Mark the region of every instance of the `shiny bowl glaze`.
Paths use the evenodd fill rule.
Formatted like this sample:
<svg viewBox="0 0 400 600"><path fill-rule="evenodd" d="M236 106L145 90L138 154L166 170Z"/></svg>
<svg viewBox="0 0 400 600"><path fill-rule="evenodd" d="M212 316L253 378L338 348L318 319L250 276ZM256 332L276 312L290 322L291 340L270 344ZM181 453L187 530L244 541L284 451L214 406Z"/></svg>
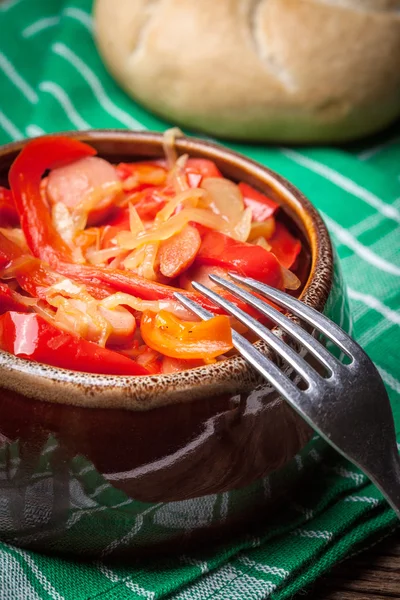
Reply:
<svg viewBox="0 0 400 600"><path fill-rule="evenodd" d="M297 465L305 463L310 453L311 430L289 406L237 356L223 362L176 374L139 377L104 376L73 372L23 360L0 351L0 540L39 550L95 556L162 551L176 544L191 544L213 537L220 538L245 524L261 509L278 498L301 475ZM349 318L346 296L326 228L316 210L300 192L277 174L229 150L200 140L182 138L176 141L178 152L212 159L227 178L246 181L277 200L283 206L285 223L302 239L303 247L298 274L302 282L300 296L304 301L347 327ZM93 145L101 156L113 162L162 156L162 136L158 134L100 130L68 134ZM8 168L25 142L0 147L0 185L6 184Z"/></svg>

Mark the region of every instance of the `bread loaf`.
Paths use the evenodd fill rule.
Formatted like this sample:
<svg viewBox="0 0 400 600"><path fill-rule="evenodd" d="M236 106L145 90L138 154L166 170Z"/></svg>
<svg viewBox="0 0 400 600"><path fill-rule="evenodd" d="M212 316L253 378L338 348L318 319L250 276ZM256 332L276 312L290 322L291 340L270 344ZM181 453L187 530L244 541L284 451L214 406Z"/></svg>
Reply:
<svg viewBox="0 0 400 600"><path fill-rule="evenodd" d="M159 115L176 124L226 138L284 142L318 142L351 140L378 130L400 115L400 0L97 0L95 7L95 28L98 47L110 71L129 94Z"/></svg>

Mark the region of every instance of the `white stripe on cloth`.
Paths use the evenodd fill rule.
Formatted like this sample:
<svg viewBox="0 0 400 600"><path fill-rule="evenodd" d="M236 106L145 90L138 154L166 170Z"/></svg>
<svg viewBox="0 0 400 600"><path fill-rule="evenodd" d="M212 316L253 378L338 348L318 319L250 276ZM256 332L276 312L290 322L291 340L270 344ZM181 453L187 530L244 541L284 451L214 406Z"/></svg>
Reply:
<svg viewBox="0 0 400 600"><path fill-rule="evenodd" d="M116 548L129 542L132 538L136 536L142 527L144 522L144 518L148 513L153 511L163 505L160 503L149 507L140 514L136 515L135 520L135 524L131 530L125 535L121 538L116 539L112 542L102 551L101 556L103 557L107 556L113 552Z"/></svg>
<svg viewBox="0 0 400 600"><path fill-rule="evenodd" d="M379 503L379 501L377 498L362 496L355 496L351 495L353 496L347 496L344 500L344 501L349 502L359 502L371 504L376 507Z"/></svg>
<svg viewBox="0 0 400 600"><path fill-rule="evenodd" d="M373 327L367 328L363 333L359 335L357 340L360 346L366 348L370 343L375 343L377 339L384 334L392 327L392 323L386 319L382 319Z"/></svg>
<svg viewBox="0 0 400 600"><path fill-rule="evenodd" d="M384 217L380 213L376 213L369 216L350 228L350 230L353 236L357 237L361 235L367 231L369 231L379 226L384 221ZM400 209L400 197L393 201L393 206L394 206Z"/></svg>
<svg viewBox="0 0 400 600"><path fill-rule="evenodd" d="M333 468L333 471L342 477L349 479L351 479L355 481L357 485L361 485L364 481L365 480L365 476L363 474L350 471L341 466L337 466Z"/></svg>
<svg viewBox="0 0 400 600"><path fill-rule="evenodd" d="M114 583L118 583L123 582L125 586L137 595L141 597L147 598L149 600L153 600L155 596L155 593L145 589L137 584L133 582L129 579L119 577L116 573L109 568L105 566L102 562L98 561L95 564L103 575L108 579Z"/></svg>
<svg viewBox="0 0 400 600"><path fill-rule="evenodd" d="M309 158L296 151L286 148L282 148L281 152L290 159L316 173L335 184L337 186L354 196L357 197L376 209L386 217L394 220L400 224L400 212L394 207L386 203L374 194L347 177L336 171L326 165Z"/></svg>
<svg viewBox="0 0 400 600"><path fill-rule="evenodd" d="M388 307L379 300L373 296L368 294L364 294L352 289L353 288L347 288L349 296L352 300L361 302L370 308L379 313L384 317L389 320L398 325L400 325L400 313L396 312Z"/></svg>
<svg viewBox="0 0 400 600"><path fill-rule="evenodd" d="M204 561L199 560L185 555L184 555L180 557L181 561L190 565L195 566L199 568L202 574L208 573L209 569L208 564Z"/></svg>
<svg viewBox="0 0 400 600"><path fill-rule="evenodd" d="M6 12L11 9L13 8L22 2L22 0L7 0L1 3L0 1L0 12Z"/></svg>
<svg viewBox="0 0 400 600"><path fill-rule="evenodd" d="M377 368L384 382L394 391L400 395L400 381L399 381L391 374L381 367L374 363Z"/></svg>
<svg viewBox="0 0 400 600"><path fill-rule="evenodd" d="M67 16L79 22L91 33L93 28L92 20L91 15L81 9L73 7L68 7L63 11L63 15Z"/></svg>
<svg viewBox="0 0 400 600"><path fill-rule="evenodd" d="M60 103L68 118L75 127L80 130L86 130L91 128L90 124L82 118L73 105L71 100L64 90L59 85L52 81L44 81L39 84L40 90L48 93Z"/></svg>
<svg viewBox="0 0 400 600"><path fill-rule="evenodd" d="M60 16L54 16L52 17L48 17L40 19L31 24L25 28L22 32L22 37L29 38L44 30L51 28L58 25L60 21Z"/></svg>
<svg viewBox="0 0 400 600"><path fill-rule="evenodd" d="M20 91L24 96L30 103L35 104L38 102L38 96L34 89L26 82L16 70L12 64L4 54L0 50L0 68L6 76Z"/></svg>
<svg viewBox="0 0 400 600"><path fill-rule="evenodd" d="M238 560L248 567L257 570L266 574L270 574L275 575L283 579L287 578L290 573L288 570L281 568L273 566L265 565L252 560L246 556L239 556Z"/></svg>
<svg viewBox="0 0 400 600"><path fill-rule="evenodd" d="M269 597L275 591L277 586L271 581L267 581L245 574L243 574L234 579L230 585L220 590L217 594L212 596L213 600L264 600Z"/></svg>
<svg viewBox="0 0 400 600"><path fill-rule="evenodd" d="M25 129L25 131L28 137L39 137L37 136L45 135L46 132L40 127L35 124L29 124Z"/></svg>
<svg viewBox="0 0 400 600"><path fill-rule="evenodd" d="M141 130L146 129L142 124L112 102L107 95L101 82L97 76L88 66L85 62L63 43L57 42L52 47L53 52L63 58L73 66L86 82L89 86L102 108L110 115L128 128L134 130Z"/></svg>
<svg viewBox="0 0 400 600"><path fill-rule="evenodd" d="M330 541L333 537L333 533L325 530L324 531L316 530L311 530L297 529L293 531L292 530L291 535L293 535L308 538L324 539Z"/></svg>
<svg viewBox="0 0 400 600"><path fill-rule="evenodd" d="M9 136L13 141L19 140L24 138L24 135L8 118L0 109L0 126Z"/></svg>
<svg viewBox="0 0 400 600"><path fill-rule="evenodd" d="M132 499L128 499L116 505L110 506L100 506L95 508L91 508L83 509L80 507L76 507L79 509L71 515L68 519L66 525L66 529L71 529L83 516L88 515L91 517L94 513L101 512L111 509L113 510L119 508L126 506L132 503ZM71 504L73 509L75 506Z"/></svg>
<svg viewBox="0 0 400 600"><path fill-rule="evenodd" d="M261 600L266 598L273 592L276 587L272 582L260 580L254 577L250 577L228 563L206 576L202 578L182 591L174 596L174 600L203 600L211 597L215 600Z"/></svg>
<svg viewBox="0 0 400 600"><path fill-rule="evenodd" d="M6 551L0 549L0 582L1 580L0 586L1 600L14 600L18 599L25 600L43 600L36 592L34 588L29 581L23 569L17 560L10 554Z"/></svg>
<svg viewBox="0 0 400 600"><path fill-rule="evenodd" d="M369 149L358 154L358 158L363 161L366 161L382 151L399 142L400 142L400 137L395 137L382 144L380 144L370 148Z"/></svg>
<svg viewBox="0 0 400 600"><path fill-rule="evenodd" d="M305 516L306 521L307 521L313 518L314 514L313 510L303 507L297 503L292 501L290 504L291 507Z"/></svg>
<svg viewBox="0 0 400 600"><path fill-rule="evenodd" d="M400 267L389 262L379 256L367 247L362 244L345 229L325 214L322 213L324 219L328 227L340 242L352 250L364 260L378 269L384 271L393 275L400 276Z"/></svg>
<svg viewBox="0 0 400 600"><path fill-rule="evenodd" d="M221 519L225 520L227 518L229 506L229 492L224 492L222 495L221 499L220 512Z"/></svg>
<svg viewBox="0 0 400 600"><path fill-rule="evenodd" d="M53 600L65 600L63 596L60 594L58 592L46 577L40 570L35 562L28 553L18 548L13 547L13 550L21 556L30 568L32 572L35 576L43 588L47 593Z"/></svg>

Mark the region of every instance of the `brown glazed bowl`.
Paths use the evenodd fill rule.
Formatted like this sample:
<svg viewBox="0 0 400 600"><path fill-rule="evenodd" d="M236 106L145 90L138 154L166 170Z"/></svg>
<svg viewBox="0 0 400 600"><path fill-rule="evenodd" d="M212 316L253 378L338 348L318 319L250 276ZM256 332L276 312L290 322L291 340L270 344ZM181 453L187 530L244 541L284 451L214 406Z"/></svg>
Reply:
<svg viewBox="0 0 400 600"><path fill-rule="evenodd" d="M0 540L40 551L105 557L126 553L160 552L214 538L222 539L226 532L235 532L297 481L300 464L309 450L310 428L239 356L233 357L224 362L176 374L138 377L106 376L74 372L30 362L0 351ZM227 149L196 139L180 138L176 143L179 153L212 159L227 178L246 181L282 204L283 218L304 243L298 273L302 282L301 299L346 326L347 304L340 275L335 266L329 235L318 213L302 194L277 174ZM158 134L100 130L68 134L94 146L101 156L113 162L162 156L162 136ZM25 142L19 142L0 148L0 185L7 185L7 170Z"/></svg>

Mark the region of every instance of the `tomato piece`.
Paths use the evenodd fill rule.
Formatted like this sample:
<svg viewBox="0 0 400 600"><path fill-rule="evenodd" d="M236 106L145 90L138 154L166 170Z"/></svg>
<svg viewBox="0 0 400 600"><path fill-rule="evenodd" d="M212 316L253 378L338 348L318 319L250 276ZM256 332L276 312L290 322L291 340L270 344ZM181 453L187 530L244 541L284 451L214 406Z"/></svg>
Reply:
<svg viewBox="0 0 400 600"><path fill-rule="evenodd" d="M276 221L276 227L273 236L267 241L271 247L271 251L276 257L281 265L289 270L293 266L301 250L301 244L299 240L294 237L282 223Z"/></svg>
<svg viewBox="0 0 400 600"><path fill-rule="evenodd" d="M146 310L142 316L140 328L143 340L148 346L161 353L172 358L201 359L214 358L232 349L232 338L229 317L225 316L217 316L205 321L195 322L183 321L166 311L161 311L156 314Z"/></svg>
<svg viewBox="0 0 400 600"><path fill-rule="evenodd" d="M277 288L282 289L282 275L280 265L277 259L273 254L262 247L235 240L217 231L211 231L204 236L195 262L199 265L210 265L219 266L227 270L234 271L244 276L253 278Z"/></svg>
<svg viewBox="0 0 400 600"><path fill-rule="evenodd" d="M246 207L250 207L252 211L253 221L262 222L272 216L279 207L277 203L251 186L243 182L242 182L237 185L242 194L244 203Z"/></svg>
<svg viewBox="0 0 400 600"><path fill-rule="evenodd" d="M18 213L16 209L11 190L4 187L0 186L0 226L4 227L9 226L13 227L19 225L19 218Z"/></svg>
<svg viewBox="0 0 400 600"><path fill-rule="evenodd" d="M99 346L95 343L83 339L64 331L58 329L36 314L23 314L15 312L7 312L0 317L0 348L19 357L59 367L77 371L104 374L129 375L148 375L147 369L130 359L114 351Z"/></svg>
<svg viewBox="0 0 400 600"><path fill-rule="evenodd" d="M214 162L208 159L198 158L189 158L186 163L185 167L185 171L187 174L192 173L203 176L201 178L216 177L223 177L221 173L217 167Z"/></svg>
<svg viewBox="0 0 400 600"><path fill-rule="evenodd" d="M199 233L196 228L186 225L180 232L160 244L158 256L160 265L160 270L163 275L170 278L176 277L188 268L194 261L201 244L201 238Z"/></svg>

